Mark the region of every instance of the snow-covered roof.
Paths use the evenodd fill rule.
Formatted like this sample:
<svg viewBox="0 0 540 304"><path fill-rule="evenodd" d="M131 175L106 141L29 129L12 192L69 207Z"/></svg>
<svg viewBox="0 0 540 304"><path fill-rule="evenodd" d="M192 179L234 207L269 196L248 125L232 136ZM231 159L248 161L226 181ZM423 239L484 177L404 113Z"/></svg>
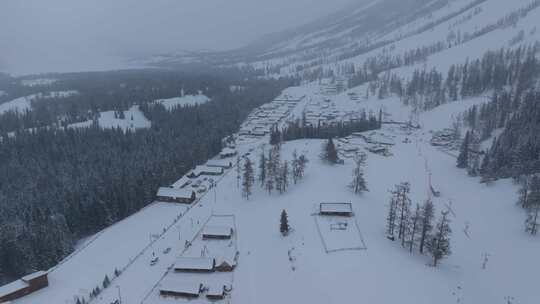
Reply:
<svg viewBox="0 0 540 304"><path fill-rule="evenodd" d="M27 282L42 276L47 274L47 272L45 271L38 271L27 275L23 277L22 276L22 280Z"/></svg>
<svg viewBox="0 0 540 304"><path fill-rule="evenodd" d="M160 283L160 291L177 293L193 295L199 295L200 291L201 291L202 283L198 282L180 282L169 276Z"/></svg>
<svg viewBox="0 0 540 304"><path fill-rule="evenodd" d="M213 236L226 237L230 237L232 234L232 228L228 226L206 226L203 231L203 236Z"/></svg>
<svg viewBox="0 0 540 304"><path fill-rule="evenodd" d="M223 169L220 167L213 167L205 165L201 165L197 166L190 172L198 176L199 175L207 173L214 174L219 174L223 173Z"/></svg>
<svg viewBox="0 0 540 304"><path fill-rule="evenodd" d="M166 187L160 187L157 192L157 196L163 197L180 198L187 198L185 199L191 198L193 191L191 190L178 189L174 188Z"/></svg>
<svg viewBox="0 0 540 304"><path fill-rule="evenodd" d="M332 213L336 213L334 212L341 213L352 213L352 207L351 203L320 203L320 212L323 213L328 213L326 212Z"/></svg>
<svg viewBox="0 0 540 304"><path fill-rule="evenodd" d="M230 160L215 159L211 159L205 164L209 167L216 167L227 168L231 166L232 164Z"/></svg>
<svg viewBox="0 0 540 304"><path fill-rule="evenodd" d="M28 284L22 280L21 281L20 279L5 285L1 286L0 287L0 298L11 294L20 290L28 287Z"/></svg>
<svg viewBox="0 0 540 304"><path fill-rule="evenodd" d="M176 261L174 267L175 269L184 270L210 270L214 269L214 258L196 257L179 257Z"/></svg>
<svg viewBox="0 0 540 304"><path fill-rule="evenodd" d="M227 251L220 255L221 256L216 257L216 264L217 266L221 265L225 263L231 266L236 266L237 262L237 251L235 250L227 250Z"/></svg>
<svg viewBox="0 0 540 304"><path fill-rule="evenodd" d="M236 154L236 150L234 149L232 149L227 147L225 148L221 151L220 155L231 155Z"/></svg>
<svg viewBox="0 0 540 304"><path fill-rule="evenodd" d="M171 185L172 188L182 188L190 181L189 177L185 176L184 176Z"/></svg>
<svg viewBox="0 0 540 304"><path fill-rule="evenodd" d="M224 293L225 285L224 285L220 283L216 283L206 286L208 287L207 296L214 297L219 297L224 295Z"/></svg>

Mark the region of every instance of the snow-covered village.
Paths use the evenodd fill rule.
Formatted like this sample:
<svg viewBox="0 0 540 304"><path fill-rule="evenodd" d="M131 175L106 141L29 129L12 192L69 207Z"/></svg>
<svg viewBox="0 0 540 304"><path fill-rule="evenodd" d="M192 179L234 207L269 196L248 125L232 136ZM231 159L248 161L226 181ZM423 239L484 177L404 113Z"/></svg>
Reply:
<svg viewBox="0 0 540 304"><path fill-rule="evenodd" d="M540 144L539 135L540 75L540 0L367 0L354 3L340 0L344 8L325 9L316 20L290 26L245 48L226 51L159 52L130 59L130 66L94 71L84 68L70 72L0 73L0 303L22 304L325 303L465 303L540 304L540 291L536 289L540 275ZM323 7L321 0L309 2Z"/></svg>

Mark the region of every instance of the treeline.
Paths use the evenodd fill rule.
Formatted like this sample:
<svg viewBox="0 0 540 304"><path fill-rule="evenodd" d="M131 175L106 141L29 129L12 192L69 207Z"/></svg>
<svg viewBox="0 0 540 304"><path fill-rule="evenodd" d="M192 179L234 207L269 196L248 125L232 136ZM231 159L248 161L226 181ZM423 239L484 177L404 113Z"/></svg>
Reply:
<svg viewBox="0 0 540 304"><path fill-rule="evenodd" d="M9 92L9 99L44 92L75 90L79 94L62 97L48 96L44 98L35 98L31 103L33 108L22 112L8 111L0 116L0 135L17 130L44 127L62 127L69 124L93 119L103 111L127 111L131 106L148 103L156 99L167 98L180 96L182 88L185 94L196 94L200 91L209 96L226 94L230 89L230 85L241 83L245 86L249 86L251 81L247 81L239 75L238 71L231 70L227 77L220 76L222 72L200 72L194 75L176 71L156 70L128 70L111 72L93 72L47 75L58 81L44 86L29 87L20 84L20 79L12 79L9 85L0 88ZM254 76L243 74L248 78Z"/></svg>
<svg viewBox="0 0 540 304"><path fill-rule="evenodd" d="M172 183L195 165L203 162L220 151L222 138L236 131L241 123L252 109L272 100L286 87L294 84L290 79L249 82L245 90L234 93L224 89L210 96L213 101L200 105L167 111L161 106L142 106L144 113L152 122L152 128L134 132L117 129L102 129L96 126L82 129L40 129L33 131L19 131L12 137L4 137L0 145L0 247L0 276L16 277L35 269L47 269L71 252L75 241L80 238L91 234L135 212L153 200L156 189L160 186Z"/></svg>
<svg viewBox="0 0 540 304"><path fill-rule="evenodd" d="M305 118L296 121L281 129L281 130L276 127L272 128L270 134L270 144L276 144L282 141L289 141L299 139L318 139L339 138L348 136L356 132L363 132L380 128L382 119L381 112L378 118L372 114L368 115L363 111L359 119L348 121L343 121L327 124L322 124L320 123L316 126L305 122Z"/></svg>
<svg viewBox="0 0 540 304"><path fill-rule="evenodd" d="M540 65L535 56L539 49L540 45L536 44L511 50L487 51L482 58L461 64L451 66L446 77L436 70L416 70L410 79L404 87L402 98L405 104L409 104L426 110L431 109L446 102L468 97L477 96L488 91L494 91L498 92L509 88L519 95L532 86L540 70Z"/></svg>

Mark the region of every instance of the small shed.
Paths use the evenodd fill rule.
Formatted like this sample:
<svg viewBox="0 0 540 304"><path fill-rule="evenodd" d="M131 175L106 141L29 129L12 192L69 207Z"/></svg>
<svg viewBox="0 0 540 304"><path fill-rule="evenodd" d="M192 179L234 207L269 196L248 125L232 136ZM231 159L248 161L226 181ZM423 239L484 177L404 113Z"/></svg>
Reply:
<svg viewBox="0 0 540 304"><path fill-rule="evenodd" d="M230 239L232 236L233 230L231 227L225 226L206 226L203 231L202 235L203 239Z"/></svg>
<svg viewBox="0 0 540 304"><path fill-rule="evenodd" d="M208 290L206 294L206 297L210 299L216 300L223 299L225 296L225 285L218 283L216 283L209 286L208 285Z"/></svg>
<svg viewBox="0 0 540 304"><path fill-rule="evenodd" d="M3 303L23 297L29 294L48 286L48 273L44 271L40 271L27 275L20 279L6 285L0 287L0 303Z"/></svg>
<svg viewBox="0 0 540 304"><path fill-rule="evenodd" d="M215 268L215 258L197 257L179 257L176 261L174 265L174 270L178 272L213 272Z"/></svg>
<svg viewBox="0 0 540 304"><path fill-rule="evenodd" d="M238 254L238 253L235 249L234 251L230 251L218 257L216 257L216 261L215 270L221 272L228 272L233 271L237 264Z"/></svg>
<svg viewBox="0 0 540 304"><path fill-rule="evenodd" d="M169 280L165 279L160 285L160 294L163 296L184 297L187 298L197 298L201 292L203 287L202 283L192 282L194 283L184 282L180 283L175 280Z"/></svg>
<svg viewBox="0 0 540 304"><path fill-rule="evenodd" d="M194 202L196 198L195 192L191 190L171 188L172 187L160 187L156 195L156 199L160 201L171 202L181 203L185 203L190 204Z"/></svg>
<svg viewBox="0 0 540 304"><path fill-rule="evenodd" d="M353 213L352 208L352 204L350 203L346 203L337 202L333 203L320 203L320 215L344 216L352 216Z"/></svg>
<svg viewBox="0 0 540 304"><path fill-rule="evenodd" d="M48 286L48 273L45 271L39 271L22 277L22 281L23 281L28 284L28 288L29 292L33 292Z"/></svg>

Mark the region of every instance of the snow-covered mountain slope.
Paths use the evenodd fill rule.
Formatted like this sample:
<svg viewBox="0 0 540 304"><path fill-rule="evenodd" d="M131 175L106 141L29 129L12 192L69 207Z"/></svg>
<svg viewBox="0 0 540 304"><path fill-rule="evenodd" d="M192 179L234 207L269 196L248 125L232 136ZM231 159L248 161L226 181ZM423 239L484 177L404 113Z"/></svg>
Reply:
<svg viewBox="0 0 540 304"><path fill-rule="evenodd" d="M326 18L296 29L263 38L244 48L231 52L189 54L190 62L199 62L213 65L247 67L253 68L270 77L287 75L313 79L317 77L330 75L338 76L350 73L351 66L360 68L376 59L385 62L400 57L401 63L372 71L378 73L399 68L406 70L398 73L407 78L411 69L436 67L445 74L445 68L452 64L464 63L468 59L480 58L487 50L497 50L501 48L512 48L533 43L540 39L540 34L537 29L540 12L540 0L518 0L514 1L496 0L375 0L368 3L355 4ZM184 62L182 55L163 56L161 62L168 65ZM403 57L418 54L418 58L406 61ZM159 64L159 60L153 63Z"/></svg>

